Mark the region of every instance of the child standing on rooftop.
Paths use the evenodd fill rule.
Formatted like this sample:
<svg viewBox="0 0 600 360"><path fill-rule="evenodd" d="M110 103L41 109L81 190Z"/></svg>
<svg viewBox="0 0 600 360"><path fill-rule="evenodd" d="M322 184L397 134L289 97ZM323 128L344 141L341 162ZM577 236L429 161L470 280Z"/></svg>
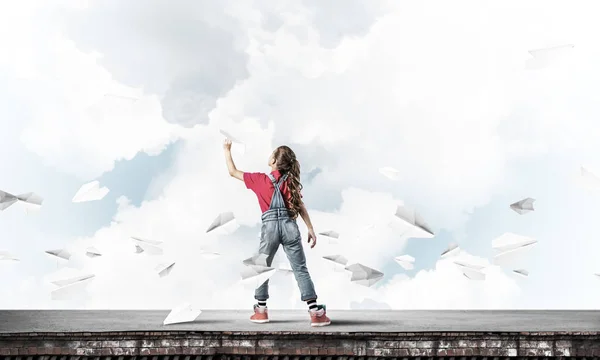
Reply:
<svg viewBox="0 0 600 360"><path fill-rule="evenodd" d="M267 266L271 266L280 243L288 258L301 294L301 300L307 303L311 320L311 326L324 326L330 324L330 319L326 316L326 305L316 305L317 297L314 286L307 268L305 256L301 241L301 235L296 220L299 214L304 221L308 229L308 240L312 249L316 244L316 237L310 218L302 200L300 177L300 165L293 151L287 146L281 146L274 150L267 162L271 169L270 174L260 173L245 173L236 168L231 155L231 140L226 139L223 144L229 175L244 182L247 188L253 191L257 196L262 212L262 223L259 253L267 255ZM268 279L262 285L255 290L255 298L258 302L254 307L254 313L249 320L256 323L265 323L269 322L266 302L269 297L268 290Z"/></svg>

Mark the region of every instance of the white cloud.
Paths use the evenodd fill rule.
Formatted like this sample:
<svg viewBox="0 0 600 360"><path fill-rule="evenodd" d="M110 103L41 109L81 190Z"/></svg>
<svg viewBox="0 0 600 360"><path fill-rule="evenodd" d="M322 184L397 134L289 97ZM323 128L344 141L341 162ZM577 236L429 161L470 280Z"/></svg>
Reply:
<svg viewBox="0 0 600 360"><path fill-rule="evenodd" d="M342 203L335 213L310 211L317 229L337 229L341 234L339 249L323 242L306 254L320 298L333 308L347 308L351 302L370 297L396 308L494 308L519 306L517 284L495 267L488 268L486 282L469 281L449 261L439 261L434 270L418 272L413 280L398 276L374 290L348 283L344 273L333 273L321 256L339 252L370 267L380 268L402 250L405 241L384 220L399 198L418 209L434 229L461 230L470 212L508 188L508 162L553 151L575 154L597 150L598 127L592 120L599 115L592 102L596 92L587 79L597 79L598 49L589 45L596 23L588 9L557 6L540 8L509 3L438 3L432 8L431 3L377 3L357 20L338 21L331 28L310 8L294 2L283 3L276 8L262 2L160 5L136 3L114 2L90 2L90 8L68 13L68 33L77 43L51 36L48 67L40 70L24 61L14 61L12 71L43 89L28 97L38 111L22 136L29 148L69 172L89 177L110 169L115 159L130 158L138 151L154 152L179 135L185 141L170 175L160 181L162 195L135 208L122 198L112 226L98 230L92 239L78 239L79 248L100 243L108 255L88 261L98 276L89 287L90 297L85 306L109 308L169 307L187 299L204 307L245 308L252 300L252 290L236 284L242 259L252 255L258 245L255 235L260 213L254 195L226 174L217 128L233 129L247 145L245 157L235 159L241 170L264 171L269 152L283 142L298 150L304 171L318 166L323 171L311 182L306 202L334 208L333 194L341 194ZM524 72L526 51L559 42L575 42L574 62L536 72ZM100 125L84 111L107 91L123 90L135 95L142 87L148 95ZM156 259L134 253L130 235L165 241L166 256L178 259L172 274L158 281L151 270ZM221 238L203 234L218 212L233 211L242 227L235 235ZM294 282L274 282L277 294L270 303L287 307L300 306ZM392 185L376 172L382 165L401 169L402 180ZM200 262L194 255L202 247L224 253L223 259ZM165 296L142 302L141 294L151 287ZM370 233L355 237L368 222L378 225ZM38 80L48 74L62 74L57 80ZM109 18L115 23L109 28L98 26ZM164 120L171 122L192 128L182 131ZM91 49L101 54L99 67ZM115 289L123 292L121 297L110 296Z"/></svg>
<svg viewBox="0 0 600 360"><path fill-rule="evenodd" d="M0 38L4 50L14 56L3 58L0 69L7 73L9 84L29 109L29 119L12 119L9 130L12 134L21 132L21 139L27 148L44 159L45 163L85 179L90 179L112 169L114 161L133 158L140 150L152 155L160 152L170 142L178 137L178 129L164 121L160 104L155 95L143 93L139 87L127 87L114 80L111 74L97 63L103 56L93 52L83 52L62 33L56 10L61 6L74 4L55 4L55 9L41 2L24 2L7 14L18 22L9 21L11 31L1 32L8 35ZM139 98L136 102L105 94L128 96Z"/></svg>

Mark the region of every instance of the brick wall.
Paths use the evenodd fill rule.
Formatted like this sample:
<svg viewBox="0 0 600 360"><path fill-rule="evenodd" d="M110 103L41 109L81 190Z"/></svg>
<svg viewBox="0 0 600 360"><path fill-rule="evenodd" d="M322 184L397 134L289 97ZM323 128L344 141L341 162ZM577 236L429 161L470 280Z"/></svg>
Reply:
<svg viewBox="0 0 600 360"><path fill-rule="evenodd" d="M157 360L164 359L183 360L216 359L223 355L230 355L223 359L241 360L246 359L303 360L317 359L326 360L372 360L378 358L396 358L413 357L470 359L474 358L557 357L573 357L600 358L600 333L401 333L324 333L306 332L302 333L286 332L183 332L121 332L99 333L50 333L0 334L0 358L9 358L13 360L33 360L41 357L45 360L64 360L73 356L77 359L90 357L96 360L126 360L132 357L142 360Z"/></svg>

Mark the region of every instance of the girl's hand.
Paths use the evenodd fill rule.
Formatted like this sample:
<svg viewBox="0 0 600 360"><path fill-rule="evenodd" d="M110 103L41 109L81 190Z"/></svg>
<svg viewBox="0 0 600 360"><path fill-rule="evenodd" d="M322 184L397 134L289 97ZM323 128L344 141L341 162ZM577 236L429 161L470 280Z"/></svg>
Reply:
<svg viewBox="0 0 600 360"><path fill-rule="evenodd" d="M232 141L229 139L225 139L223 143L223 146L224 150L229 151L230 151L232 145Z"/></svg>
<svg viewBox="0 0 600 360"><path fill-rule="evenodd" d="M313 229L309 229L308 232L308 242L311 246L309 247L313 248L316 244L316 241L317 239Z"/></svg>

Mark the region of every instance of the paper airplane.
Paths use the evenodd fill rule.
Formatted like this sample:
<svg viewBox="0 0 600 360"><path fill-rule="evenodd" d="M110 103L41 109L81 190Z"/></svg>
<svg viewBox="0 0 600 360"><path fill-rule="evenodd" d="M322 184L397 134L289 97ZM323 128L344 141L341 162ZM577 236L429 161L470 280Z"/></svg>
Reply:
<svg viewBox="0 0 600 360"><path fill-rule="evenodd" d="M397 169L390 167L384 167L379 169L379 172L383 175L392 180L396 180L395 181L400 179L400 171L397 170Z"/></svg>
<svg viewBox="0 0 600 360"><path fill-rule="evenodd" d="M172 262L168 263L161 263L156 266L155 269L158 273L158 274L161 278L166 276L169 275L173 268L175 264L175 262Z"/></svg>
<svg viewBox="0 0 600 360"><path fill-rule="evenodd" d="M466 267L462 267L461 270L464 276L471 280L485 280L486 276L484 273L478 270L472 268Z"/></svg>
<svg viewBox="0 0 600 360"><path fill-rule="evenodd" d="M5 260L19 261L20 260L12 255L12 254L5 250L0 250L0 261Z"/></svg>
<svg viewBox="0 0 600 360"><path fill-rule="evenodd" d="M133 102L135 102L139 100L139 98L128 96L119 95L113 94L106 94L103 96L108 97L112 97L119 98L132 101Z"/></svg>
<svg viewBox="0 0 600 360"><path fill-rule="evenodd" d="M525 245L505 250L494 256L493 260L493 264L502 266L517 262L519 261L522 256L526 254L529 249L538 242L536 241Z"/></svg>
<svg viewBox="0 0 600 360"><path fill-rule="evenodd" d="M454 261L454 265L455 264L461 268L468 268L476 270L481 270L485 268L485 266L484 266L473 264L468 263L460 261Z"/></svg>
<svg viewBox="0 0 600 360"><path fill-rule="evenodd" d="M267 263L267 259L268 255L259 253L260 254L256 254L251 257L247 259L243 260L243 264L248 266L251 265L256 265L266 267L268 267Z"/></svg>
<svg viewBox="0 0 600 360"><path fill-rule="evenodd" d="M93 274L85 274L87 275L78 276L70 278L60 280L50 281L55 285L61 287L76 283L85 280L94 278L96 276Z"/></svg>
<svg viewBox="0 0 600 360"><path fill-rule="evenodd" d="M136 253L146 252L151 255L159 255L163 254L163 249L157 245L163 244L159 241L143 239L135 237L131 237L136 243Z"/></svg>
<svg viewBox="0 0 600 360"><path fill-rule="evenodd" d="M335 231L330 230L328 231L320 232L319 235L321 235L332 238L337 239L339 238L340 234Z"/></svg>
<svg viewBox="0 0 600 360"><path fill-rule="evenodd" d="M522 277L528 277L529 273L527 270L523 269L515 269L517 270L513 270L513 274L514 273Z"/></svg>
<svg viewBox="0 0 600 360"><path fill-rule="evenodd" d="M369 287L371 286L383 278L384 274L379 271L358 263L346 267L345 269L352 273L351 281L358 284Z"/></svg>
<svg viewBox="0 0 600 360"><path fill-rule="evenodd" d="M228 223L229 223L235 219L233 212L225 212L220 214L219 214L206 231L206 233L208 233L218 228L223 226Z"/></svg>
<svg viewBox="0 0 600 360"><path fill-rule="evenodd" d="M510 208L519 214L524 214L529 212L534 211L533 203L535 202L535 199L531 198L526 198L522 200L521 200L510 205Z"/></svg>
<svg viewBox="0 0 600 360"><path fill-rule="evenodd" d="M286 275L290 275L293 274L293 271L290 265L286 263L280 263L276 268L276 272L282 273Z"/></svg>
<svg viewBox="0 0 600 360"><path fill-rule="evenodd" d="M91 258L93 258L97 257L102 256L102 252L101 254L95 247L88 247L86 250L86 255Z"/></svg>
<svg viewBox="0 0 600 360"><path fill-rule="evenodd" d="M330 255L326 256L323 256L322 258L329 261L333 263L333 270L335 271L342 272L346 270L345 267L348 262L348 261L344 256L340 255Z"/></svg>
<svg viewBox="0 0 600 360"><path fill-rule="evenodd" d="M329 255L327 256L323 256L323 259L325 259L341 265L346 265L348 261L344 256L340 255Z"/></svg>
<svg viewBox="0 0 600 360"><path fill-rule="evenodd" d="M585 167L581 166L580 169L581 181L583 186L593 189L600 189L600 177L596 175L596 174Z"/></svg>
<svg viewBox="0 0 600 360"><path fill-rule="evenodd" d="M59 249L55 250L49 250L44 252L48 254L57 257L61 259L68 260L70 259L72 255L71 254L68 250L64 249Z"/></svg>
<svg viewBox="0 0 600 360"><path fill-rule="evenodd" d="M167 317L163 320L163 325L167 325L171 324L191 322L197 319L197 318L202 312L201 310L194 308L191 304L187 302L171 310Z"/></svg>
<svg viewBox="0 0 600 360"><path fill-rule="evenodd" d="M83 185L81 187L77 192L72 199L72 202L75 203L86 202L100 200L108 194L109 190L107 187L100 188L99 181L95 180L95 181L90 182Z"/></svg>
<svg viewBox="0 0 600 360"><path fill-rule="evenodd" d="M256 288L260 287L262 284L272 276L273 276L276 270L276 268L257 265L248 265L242 270L241 274L242 282L246 284L252 284Z"/></svg>
<svg viewBox="0 0 600 360"><path fill-rule="evenodd" d="M460 269L464 276L472 280L485 280L486 276L482 271L485 267L480 265L473 264L457 261L453 261Z"/></svg>
<svg viewBox="0 0 600 360"><path fill-rule="evenodd" d="M395 217L405 223L411 226L411 237L418 238L431 238L435 235L426 223L425 223L423 218L414 210L407 208L407 207L398 205L396 210Z"/></svg>
<svg viewBox="0 0 600 360"><path fill-rule="evenodd" d="M18 195L14 195L0 190L0 210L4 210L19 201L23 202L26 206L26 210L41 207L43 202L43 198L36 194L32 192Z"/></svg>
<svg viewBox="0 0 600 360"><path fill-rule="evenodd" d="M496 250L500 252L506 251L518 248L525 247L537 243L537 240L530 237L525 236L512 233L505 233L492 241L492 247Z"/></svg>
<svg viewBox="0 0 600 360"><path fill-rule="evenodd" d="M88 278L69 283L69 284L61 287L51 292L51 300L70 300L81 295L89 283L95 277L88 277ZM67 279L66 282L73 279Z"/></svg>
<svg viewBox="0 0 600 360"><path fill-rule="evenodd" d="M216 252L210 252L202 250L200 253L200 256L205 259L209 259L209 260L217 258L221 256L221 254Z"/></svg>
<svg viewBox="0 0 600 360"><path fill-rule="evenodd" d="M238 138L234 137L223 129L218 130L220 131L220 132L223 136L232 141L232 151L236 151L243 155L245 154L246 145L240 140Z"/></svg>
<svg viewBox="0 0 600 360"><path fill-rule="evenodd" d="M568 44L566 45L556 46L542 49L530 50L529 53L532 57L526 61L526 69L532 70L533 69L539 69L544 68L550 65L557 60L558 60L568 53L574 46L573 44Z"/></svg>
<svg viewBox="0 0 600 360"><path fill-rule="evenodd" d="M406 270L410 270L414 269L414 266L415 258L409 255L402 255L394 258L394 259L400 266Z"/></svg>
<svg viewBox="0 0 600 360"><path fill-rule="evenodd" d="M446 258L454 256L458 254L460 250L460 248L457 243L450 243L447 249L443 252L442 252L440 257L442 258Z"/></svg>

